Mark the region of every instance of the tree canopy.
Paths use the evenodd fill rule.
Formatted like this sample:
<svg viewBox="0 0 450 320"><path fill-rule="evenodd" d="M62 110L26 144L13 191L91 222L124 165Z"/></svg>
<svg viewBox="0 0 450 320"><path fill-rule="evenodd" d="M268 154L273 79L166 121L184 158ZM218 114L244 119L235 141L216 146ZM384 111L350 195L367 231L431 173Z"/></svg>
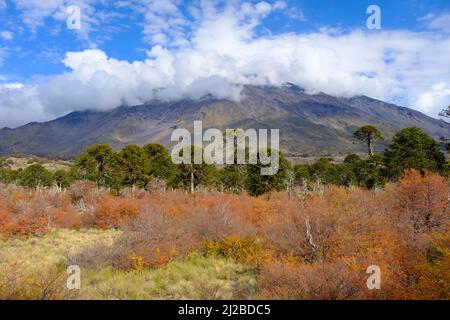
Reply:
<svg viewBox="0 0 450 320"><path fill-rule="evenodd" d="M354 137L360 141L367 144L369 157L373 155L373 142L377 140L383 140L384 138L380 132L377 128L371 125L366 125L359 128L359 129L354 132Z"/></svg>
<svg viewBox="0 0 450 320"><path fill-rule="evenodd" d="M425 170L436 172L441 172L446 161L444 155L441 151L437 142L431 136L421 129L416 127L409 127L403 129L393 137L391 145L385 150L385 163L386 167L385 171L388 178L393 179L400 177L404 170L409 168L416 169L422 172Z"/></svg>

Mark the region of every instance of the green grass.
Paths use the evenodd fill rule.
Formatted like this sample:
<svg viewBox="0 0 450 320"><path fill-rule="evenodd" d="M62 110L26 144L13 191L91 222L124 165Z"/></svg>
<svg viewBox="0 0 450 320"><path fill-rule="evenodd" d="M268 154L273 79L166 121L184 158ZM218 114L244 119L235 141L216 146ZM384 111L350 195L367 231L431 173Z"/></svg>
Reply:
<svg viewBox="0 0 450 320"><path fill-rule="evenodd" d="M171 262L164 266L153 269L145 269L141 271L131 271L119 270L109 267L98 269L81 269L81 287L79 291L67 293L70 298L89 299L242 299L251 297L256 291L256 280L253 271L243 265L224 258L212 256L205 257L201 255L193 254L187 257ZM87 246L101 242L112 245L114 239L120 235L120 231L90 229L77 231L71 230L56 230L42 237L33 237L26 239L17 239L5 241L0 241L0 269L16 273L22 276L26 274L36 277L41 277L47 273L45 271L55 267L60 269L67 264L66 257L67 253L75 254ZM8 274L2 274L0 278L0 292L2 276L7 278ZM35 280L26 283L39 283L39 278ZM9 264L14 268L1 268ZM60 276L67 277L63 269ZM58 286L62 286L66 283L62 280ZM59 288L63 291L68 289Z"/></svg>
<svg viewBox="0 0 450 320"><path fill-rule="evenodd" d="M231 299L244 298L254 294L256 287L256 282L252 273L243 266L222 258L213 257L193 256L179 261L175 261L156 269L147 269L137 272L130 272L106 268L98 271L90 270L81 286L80 297L87 299Z"/></svg>

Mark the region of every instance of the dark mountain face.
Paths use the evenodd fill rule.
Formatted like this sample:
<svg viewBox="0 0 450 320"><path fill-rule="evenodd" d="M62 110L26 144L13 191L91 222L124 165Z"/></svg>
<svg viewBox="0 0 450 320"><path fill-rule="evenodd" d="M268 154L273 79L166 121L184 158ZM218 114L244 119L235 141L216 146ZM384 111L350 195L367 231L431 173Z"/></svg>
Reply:
<svg viewBox="0 0 450 320"><path fill-rule="evenodd" d="M437 138L450 135L450 124L427 116L419 112L366 97L342 98L333 97L325 94L308 95L301 88L291 85L281 87L268 87L246 86L243 90L243 98L239 102L214 99L210 97L198 101L186 100L174 102L153 102L143 105L131 107L120 107L110 111L92 111L74 112L52 121L41 123L31 123L15 129L0 129L0 154L20 153L47 156L72 157L83 151L86 147L95 143L107 143L117 149L131 143L144 144L150 142L156 142L170 146L170 136L175 127L192 130L194 120L202 120L204 129L213 127L221 129L232 128L255 128L280 129L280 144L287 156L338 154L365 150L365 145L355 144L351 134L359 127L366 124L376 125L388 139L401 128L409 126L418 126Z"/></svg>

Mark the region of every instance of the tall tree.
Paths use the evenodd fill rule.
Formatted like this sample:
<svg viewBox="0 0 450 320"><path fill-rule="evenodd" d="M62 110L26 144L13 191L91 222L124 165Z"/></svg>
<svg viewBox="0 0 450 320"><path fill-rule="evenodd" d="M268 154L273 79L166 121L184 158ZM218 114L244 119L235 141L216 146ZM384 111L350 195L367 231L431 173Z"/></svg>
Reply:
<svg viewBox="0 0 450 320"><path fill-rule="evenodd" d="M245 168L247 166L240 164L228 164L223 167L219 172L220 177L218 187L222 190L239 194L245 187L245 179L246 175Z"/></svg>
<svg viewBox="0 0 450 320"><path fill-rule="evenodd" d="M163 146L159 144L155 144L151 143L144 146L143 149L146 156L149 162L148 173L150 175L162 179L169 180L173 177L174 173L174 165L170 156L169 152Z"/></svg>
<svg viewBox="0 0 450 320"><path fill-rule="evenodd" d="M105 186L107 178L106 176L110 159L113 154L113 150L109 145L101 144L96 144L87 148L86 151L77 158L71 170L71 174L73 178L78 179L87 179L96 182L98 186Z"/></svg>
<svg viewBox="0 0 450 320"><path fill-rule="evenodd" d="M95 159L86 152L76 158L71 168L70 173L71 177L75 180L89 180L97 182L98 176L98 172L96 169L97 165Z"/></svg>
<svg viewBox="0 0 450 320"><path fill-rule="evenodd" d="M131 144L123 148L119 153L119 160L123 170L124 178L124 184L130 186L134 186L145 187L149 181L149 177L147 173L149 170L149 161L146 156L144 150L139 146L135 144Z"/></svg>
<svg viewBox="0 0 450 320"><path fill-rule="evenodd" d="M168 183L174 187L181 187L193 193L198 185L209 185L215 173L215 169L213 165L205 164L204 158L201 164L188 163L184 163L176 165L176 172L174 178ZM195 149L196 151L197 146L191 145L191 158L193 163ZM183 157L183 149L180 152L180 157Z"/></svg>
<svg viewBox="0 0 450 320"><path fill-rule="evenodd" d="M290 167L288 160L284 157L280 151L268 148L267 153L270 158L272 152L279 152L279 166L278 170L275 174L271 175L261 175L261 168L266 167L260 160L260 155L258 151L257 164L248 164L246 172L247 174L246 180L245 182L246 190L250 195L254 196L258 196L271 191L280 191L284 189Z"/></svg>
<svg viewBox="0 0 450 320"><path fill-rule="evenodd" d="M416 169L422 172L426 170L437 172L441 172L445 163L445 156L441 151L437 142L429 134L417 127L409 127L403 129L393 137L391 145L386 150L384 156L386 168L386 176L391 179L396 179L401 176L404 170L410 168Z"/></svg>
<svg viewBox="0 0 450 320"><path fill-rule="evenodd" d="M382 140L384 139L379 130L375 127L371 125L366 125L359 128L359 129L354 132L354 137L360 141L367 144L369 157L373 155L373 142L377 140Z"/></svg>
<svg viewBox="0 0 450 320"><path fill-rule="evenodd" d="M72 181L68 172L62 169L55 171L53 175L53 179L55 183L58 188L65 188L69 187Z"/></svg>
<svg viewBox="0 0 450 320"><path fill-rule="evenodd" d="M98 186L103 186L106 182L106 173L108 164L113 153L112 149L109 145L103 144L96 144L87 148L86 153L92 157L95 161L96 178Z"/></svg>

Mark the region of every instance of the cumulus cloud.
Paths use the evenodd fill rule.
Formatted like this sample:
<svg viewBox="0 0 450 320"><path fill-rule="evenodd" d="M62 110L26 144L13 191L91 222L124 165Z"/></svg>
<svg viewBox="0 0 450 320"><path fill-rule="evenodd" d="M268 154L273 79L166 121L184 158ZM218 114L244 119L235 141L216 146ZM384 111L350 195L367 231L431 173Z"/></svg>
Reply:
<svg viewBox="0 0 450 320"><path fill-rule="evenodd" d="M257 4L246 4L218 9L210 4L204 4L198 9L196 22L185 42L178 46L155 45L148 50L146 59L132 62L116 59L97 49L68 53L62 62L68 70L38 83L28 84L15 88L1 87L0 92L0 111L17 115L0 121L0 125L18 125L31 120L53 118L74 110L94 109L103 110L111 109L121 105L137 105L153 99L174 100L185 98L197 99L209 94L220 98L239 99L242 85L248 84L277 86L289 82L302 86L310 93L323 92L338 96L366 95L420 110L435 117L439 110L450 101L450 69L445 67L450 65L450 36L444 33L385 30L374 32L366 30L355 30L345 33L323 29L317 32L297 34L292 33L273 36L258 36L255 31L264 17L274 10L285 9L281 2L277 5L263 2ZM167 35L177 41L176 33ZM167 12L172 12L173 7L167 7Z"/></svg>

